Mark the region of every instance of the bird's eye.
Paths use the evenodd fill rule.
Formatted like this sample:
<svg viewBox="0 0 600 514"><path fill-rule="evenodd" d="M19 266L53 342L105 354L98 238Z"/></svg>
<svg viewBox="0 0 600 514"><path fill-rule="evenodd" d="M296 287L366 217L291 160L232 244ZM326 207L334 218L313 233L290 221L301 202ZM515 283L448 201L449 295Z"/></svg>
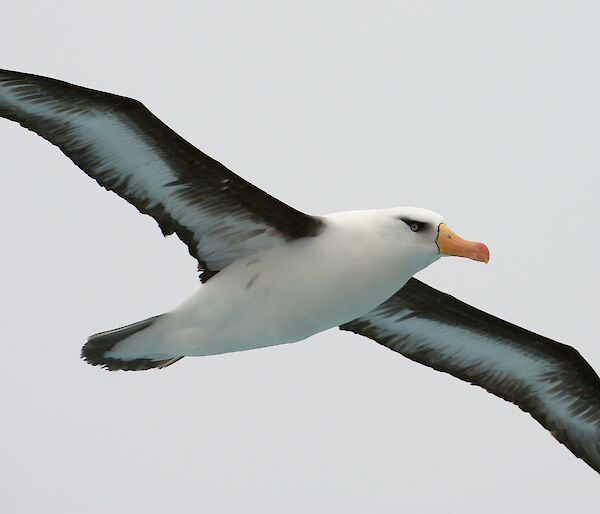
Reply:
<svg viewBox="0 0 600 514"><path fill-rule="evenodd" d="M400 219L407 225L408 225L413 232L417 232L425 228L427 228L427 223L425 222L421 222L406 218L401 217Z"/></svg>

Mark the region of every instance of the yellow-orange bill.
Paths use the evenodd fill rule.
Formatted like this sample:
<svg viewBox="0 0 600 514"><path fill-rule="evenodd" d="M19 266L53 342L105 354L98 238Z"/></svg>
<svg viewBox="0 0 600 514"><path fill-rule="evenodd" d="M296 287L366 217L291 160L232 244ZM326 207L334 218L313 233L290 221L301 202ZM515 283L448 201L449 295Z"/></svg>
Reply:
<svg viewBox="0 0 600 514"><path fill-rule="evenodd" d="M489 250L486 245L480 242L475 242L466 240L459 236L447 227L446 223L442 223L439 227L438 237L436 241L440 254L450 256L456 256L469 258L481 262L488 263L490 257Z"/></svg>

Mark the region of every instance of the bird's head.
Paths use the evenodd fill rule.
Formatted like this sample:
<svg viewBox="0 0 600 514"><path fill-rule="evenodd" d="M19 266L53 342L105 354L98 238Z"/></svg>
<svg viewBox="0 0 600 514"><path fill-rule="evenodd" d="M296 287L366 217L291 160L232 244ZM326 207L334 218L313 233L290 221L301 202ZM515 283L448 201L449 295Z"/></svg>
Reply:
<svg viewBox="0 0 600 514"><path fill-rule="evenodd" d="M386 232L395 239L402 248L403 253L409 251L413 258L420 262L419 268L421 269L443 256L453 256L464 257L485 263L489 262L489 251L486 245L480 242L475 242L464 239L455 233L447 226L443 217L439 214L426 209L411 207L403 207L387 210L386 214L388 219L386 226Z"/></svg>

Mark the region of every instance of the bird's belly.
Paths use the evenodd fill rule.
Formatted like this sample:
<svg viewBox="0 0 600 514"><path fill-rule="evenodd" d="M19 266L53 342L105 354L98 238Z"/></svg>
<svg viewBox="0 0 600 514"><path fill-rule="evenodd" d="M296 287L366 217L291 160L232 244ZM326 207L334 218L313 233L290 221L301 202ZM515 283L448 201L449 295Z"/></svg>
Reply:
<svg viewBox="0 0 600 514"><path fill-rule="evenodd" d="M183 355L208 355L294 342L361 316L384 301L397 291L410 277L409 273L390 272L388 267L372 267L357 274L355 263L322 259L317 267L311 264L315 260L304 258L301 253L290 257L275 255L236 264L213 277L187 300L171 313L177 317L178 341Z"/></svg>

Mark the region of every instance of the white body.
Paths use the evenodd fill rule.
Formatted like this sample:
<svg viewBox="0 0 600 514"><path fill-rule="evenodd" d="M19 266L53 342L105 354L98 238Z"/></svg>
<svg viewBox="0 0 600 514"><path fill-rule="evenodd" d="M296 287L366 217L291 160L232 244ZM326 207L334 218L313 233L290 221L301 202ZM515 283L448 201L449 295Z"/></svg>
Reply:
<svg viewBox="0 0 600 514"><path fill-rule="evenodd" d="M159 359L176 356L198 356L225 353L299 341L319 332L352 320L368 312L397 292L411 276L439 258L433 235L416 237L397 216L408 211L404 208L336 213L325 217L326 227L319 236L305 238L238 260L214 276L174 309L161 317L152 325L120 342L106 356L129 359L139 357ZM429 217L436 226L442 221L440 216L429 211L411 208L410 212Z"/></svg>

